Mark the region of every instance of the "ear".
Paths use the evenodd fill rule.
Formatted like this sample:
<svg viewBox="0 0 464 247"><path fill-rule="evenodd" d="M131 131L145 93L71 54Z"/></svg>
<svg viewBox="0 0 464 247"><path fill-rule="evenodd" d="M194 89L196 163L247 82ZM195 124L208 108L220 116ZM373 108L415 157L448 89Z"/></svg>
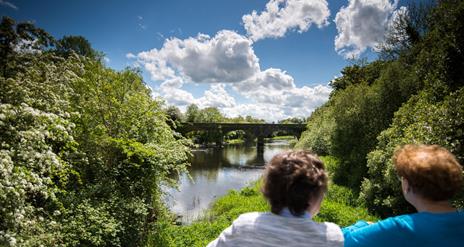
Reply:
<svg viewBox="0 0 464 247"><path fill-rule="evenodd" d="M321 205L322 202L324 197L324 193L322 193L319 197L315 198L312 198L309 203L310 205L307 211L311 214L312 217L316 216L319 212Z"/></svg>
<svg viewBox="0 0 464 247"><path fill-rule="evenodd" d="M411 190L411 188L410 188L408 180L403 177L401 177L401 183L403 194L406 194L410 192Z"/></svg>

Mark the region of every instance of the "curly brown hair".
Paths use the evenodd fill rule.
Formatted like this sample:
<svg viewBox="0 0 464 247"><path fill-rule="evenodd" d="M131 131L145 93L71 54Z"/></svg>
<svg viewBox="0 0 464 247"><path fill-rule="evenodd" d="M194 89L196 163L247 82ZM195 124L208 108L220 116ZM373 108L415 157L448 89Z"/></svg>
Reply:
<svg viewBox="0 0 464 247"><path fill-rule="evenodd" d="M275 155L267 165L264 174L262 192L269 202L271 206L271 211L276 214L279 214L283 208L287 207L293 216L301 216L309 208L311 199L320 197L327 189L328 178L322 161L315 155L306 151L290 151Z"/></svg>
<svg viewBox="0 0 464 247"><path fill-rule="evenodd" d="M427 199L437 201L448 200L460 190L463 183L462 168L456 159L454 155L444 148L437 145L407 145L397 150L394 155L393 159L398 175L406 179L410 185L413 192L418 194Z"/></svg>

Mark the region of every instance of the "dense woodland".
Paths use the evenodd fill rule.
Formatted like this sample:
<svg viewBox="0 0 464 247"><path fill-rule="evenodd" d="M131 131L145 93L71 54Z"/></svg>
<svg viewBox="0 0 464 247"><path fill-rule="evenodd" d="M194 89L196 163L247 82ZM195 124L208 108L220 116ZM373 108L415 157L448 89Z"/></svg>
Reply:
<svg viewBox="0 0 464 247"><path fill-rule="evenodd" d="M102 54L92 49L88 41L78 36L66 36L58 40L31 23L18 23L4 16L0 24L0 246L143 246L147 245L200 246L216 236L240 213L249 210L266 210L266 205L256 188L233 193L213 207L213 218L187 227L174 226L161 200L161 185L174 184L173 175L186 171L190 141L171 131L182 121L216 121L261 122L250 117L227 119L215 108L200 109L192 104L183 117L175 108L166 106L161 99L153 99L138 70L130 68L118 72L105 66ZM332 156L326 158L333 182L328 199L321 211L320 219L346 225L357 219L370 217L357 205L364 205L372 213L383 217L413 211L401 195L391 160L392 153L398 146L407 143L433 143L449 148L464 164L464 1L442 0L435 4L412 6L389 27L387 39L379 48L379 58L371 63L360 59L342 70L342 75L331 82L333 89L330 99L307 119L308 129L297 144L297 148L308 148L321 155ZM464 193L455 199L456 206L463 206ZM307 120L289 119L288 122L302 122Z"/></svg>
<svg viewBox="0 0 464 247"><path fill-rule="evenodd" d="M409 143L439 144L452 151L463 165L464 161L464 1L438 1L437 4L430 3L410 6L405 14L399 16L388 30L386 42L379 47L379 59L370 63L361 60L343 69L342 76L332 81L333 91L328 102L316 110L310 117L307 130L296 147L311 149L319 154L331 155L339 159L340 165L333 177L335 183L347 186L359 192L359 202L366 205L371 211L385 217L394 214L409 212L413 210L401 196L400 185L393 168L391 158L394 151L398 146ZM462 206L464 194L456 198L455 203Z"/></svg>

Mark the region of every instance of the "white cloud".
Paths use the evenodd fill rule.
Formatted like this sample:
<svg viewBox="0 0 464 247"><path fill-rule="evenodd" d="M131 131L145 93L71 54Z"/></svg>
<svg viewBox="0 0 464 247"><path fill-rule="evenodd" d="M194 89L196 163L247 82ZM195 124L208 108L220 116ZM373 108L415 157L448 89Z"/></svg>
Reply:
<svg viewBox="0 0 464 247"><path fill-rule="evenodd" d="M313 110L327 101L332 89L328 86L324 85L320 85L313 87L304 86L302 87L297 87L294 83L294 79L284 71L272 68L261 72L249 80L240 83L234 84L233 88L240 94L247 98L253 100L257 105L273 106L270 108L278 112L273 115L274 117L278 115L286 117L295 116L309 116ZM277 120L270 116L263 118L267 120Z"/></svg>
<svg viewBox="0 0 464 247"><path fill-rule="evenodd" d="M168 104L172 105L181 106L185 106L190 104L197 103L193 95L185 90L181 89L183 82L180 78L175 78L173 79L167 80L160 85L159 91L158 95L162 96L162 98L166 100Z"/></svg>
<svg viewBox="0 0 464 247"><path fill-rule="evenodd" d="M330 11L326 0L270 0L266 5L266 9L259 14L255 11L242 17L243 23L248 35L254 41L270 37L273 38L283 37L287 31L296 30L299 32L306 32L312 24L322 27L329 24L328 19L330 15Z"/></svg>
<svg viewBox="0 0 464 247"><path fill-rule="evenodd" d="M392 15L398 4L399 0L395 0L392 2L389 0L349 0L348 6L342 7L336 16L335 21L337 27L338 33L335 40L335 48L337 52L347 58L357 57L368 48L374 48L385 39L385 32Z"/></svg>
<svg viewBox="0 0 464 247"><path fill-rule="evenodd" d="M210 89L204 92L204 96L197 100L197 104L202 108L209 107L213 107L222 108L227 107L234 107L236 104L235 99L231 96L228 93L225 89L225 85L223 84L211 84Z"/></svg>
<svg viewBox="0 0 464 247"><path fill-rule="evenodd" d="M111 59L106 56L104 58L103 56L103 60L106 62L104 63L108 63L107 64L111 62Z"/></svg>
<svg viewBox="0 0 464 247"><path fill-rule="evenodd" d="M202 34L182 40L177 38L166 39L162 48L141 52L136 55L129 53L125 56L130 59L136 59L135 64L141 66L150 73L152 79L160 84L155 93L165 99L168 104L177 106L184 111L189 104L197 104L200 108L211 107L216 107L228 116L249 115L269 121L275 121L285 118L296 116L304 117L309 116L314 109L324 103L328 98L331 88L323 85L314 87L297 87L293 77L286 72L278 68L260 69L259 60L253 49L253 42L246 37L232 31L222 30L212 37ZM186 90L184 86L190 83L210 83L209 88L201 96L196 97ZM237 99L231 95L241 95ZM231 88L237 94L231 94Z"/></svg>
<svg viewBox="0 0 464 247"><path fill-rule="evenodd" d="M126 54L126 58L129 59L135 59L136 57L134 54L129 52L129 53Z"/></svg>
<svg viewBox="0 0 464 247"><path fill-rule="evenodd" d="M271 68L264 71L259 72L253 77L245 81L235 84L234 88L237 92L246 97L260 103L281 104L285 103L285 97L283 93L284 92L295 88L294 79L285 72L278 69Z"/></svg>
<svg viewBox="0 0 464 247"><path fill-rule="evenodd" d="M0 4L1 6L5 6L13 9L18 10L18 7L12 3L8 1L2 0L0 0Z"/></svg>
<svg viewBox="0 0 464 247"><path fill-rule="evenodd" d="M259 119L264 119L268 122L277 121L280 119L284 119L287 117L281 108L274 105L266 104L240 104L233 107L227 108L222 109L223 113L228 117L245 116L249 115Z"/></svg>
<svg viewBox="0 0 464 247"><path fill-rule="evenodd" d="M210 84L210 88L204 92L203 96L196 98L189 92L183 89L184 83L181 78L176 78L167 80L162 83L155 93L165 99L168 104L177 106L184 111L189 104L196 104L201 108L212 107L216 107L226 115L230 117L250 115L254 117L264 119L269 122L291 117L307 117L319 106L326 102L332 89L328 86L320 85L313 87L304 86L298 88L294 83L294 79L284 71L272 68L259 73L251 79L239 83L231 84L231 87L238 93L249 100L249 103L237 103L235 98L231 96L227 90L228 86L223 83L218 83Z"/></svg>
<svg viewBox="0 0 464 247"><path fill-rule="evenodd" d="M225 84L211 84L209 89L205 91L203 96L199 98L195 98L191 93L183 89L184 82L179 78L167 80L161 84L158 94L162 96L166 100L168 104L175 105L181 107L186 106L190 104L197 104L200 108L213 107L221 108L228 107L232 107L236 105L235 100L232 96L229 95L225 89Z"/></svg>
<svg viewBox="0 0 464 247"><path fill-rule="evenodd" d="M260 70L259 66L259 62L251 46L252 42L245 37L229 30L222 30L213 37L204 34L200 34L196 37L191 37L183 40L176 38L167 39L161 49L153 49L149 51L139 53L137 56L139 62L144 65L145 69L150 72L152 79L164 81L165 80L180 77L193 82L234 82L241 81L250 77Z"/></svg>

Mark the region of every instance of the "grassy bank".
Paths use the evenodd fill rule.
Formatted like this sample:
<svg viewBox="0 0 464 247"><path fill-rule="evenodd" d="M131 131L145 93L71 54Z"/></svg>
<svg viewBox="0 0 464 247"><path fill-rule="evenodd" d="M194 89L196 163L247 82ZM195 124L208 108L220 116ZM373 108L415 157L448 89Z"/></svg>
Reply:
<svg viewBox="0 0 464 247"><path fill-rule="evenodd" d="M241 214L248 212L257 211L262 212L269 211L269 206L259 191L260 187L260 182L258 181L253 184L238 191L232 190L226 195L215 201L205 218L185 226L180 226L173 224L171 219L164 219L159 221L154 232L158 233L152 236L151 241L151 246L206 246L209 242L213 240ZM348 189L331 183L319 214L313 220L320 222L326 221L333 222L341 226L347 226L361 219L376 221L378 218L367 213L367 210L356 205L356 199L352 192ZM334 158L323 157L329 171L338 164Z"/></svg>
<svg viewBox="0 0 464 247"><path fill-rule="evenodd" d="M245 140L241 139L232 139L228 140L225 140L225 144L226 143L230 145L234 145L241 144L245 143Z"/></svg>
<svg viewBox="0 0 464 247"><path fill-rule="evenodd" d="M275 136L271 138L267 138L265 139L274 140L292 140L296 138L293 136Z"/></svg>

